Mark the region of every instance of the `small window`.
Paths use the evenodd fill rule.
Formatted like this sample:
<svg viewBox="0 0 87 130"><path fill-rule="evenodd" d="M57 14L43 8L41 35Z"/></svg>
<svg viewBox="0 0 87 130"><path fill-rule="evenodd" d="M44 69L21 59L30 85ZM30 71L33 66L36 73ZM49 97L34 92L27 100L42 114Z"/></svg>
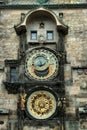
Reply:
<svg viewBox="0 0 87 130"><path fill-rule="evenodd" d="M47 40L53 40L53 31L47 31Z"/></svg>
<svg viewBox="0 0 87 130"><path fill-rule="evenodd" d="M17 72L16 67L11 67L10 70L10 81L13 82L17 81Z"/></svg>
<svg viewBox="0 0 87 130"><path fill-rule="evenodd" d="M31 40L37 40L37 31L31 31Z"/></svg>

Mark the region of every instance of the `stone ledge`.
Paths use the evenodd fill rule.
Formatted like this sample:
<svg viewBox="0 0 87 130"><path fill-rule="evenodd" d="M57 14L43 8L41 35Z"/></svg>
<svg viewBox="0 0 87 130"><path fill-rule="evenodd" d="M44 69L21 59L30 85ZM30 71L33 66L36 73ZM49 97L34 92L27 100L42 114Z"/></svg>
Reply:
<svg viewBox="0 0 87 130"><path fill-rule="evenodd" d="M67 9L71 8L69 9L82 8L87 9L87 3L84 3L80 4L48 4L50 5L46 4L48 5L44 4L43 5L35 4L30 4L32 5L29 4L25 5L27 4L21 5L22 4L18 5L14 4L16 5L11 5L7 4L9 5L0 4L0 9L32 9L37 8L42 6L46 8L53 9L64 9L62 8Z"/></svg>

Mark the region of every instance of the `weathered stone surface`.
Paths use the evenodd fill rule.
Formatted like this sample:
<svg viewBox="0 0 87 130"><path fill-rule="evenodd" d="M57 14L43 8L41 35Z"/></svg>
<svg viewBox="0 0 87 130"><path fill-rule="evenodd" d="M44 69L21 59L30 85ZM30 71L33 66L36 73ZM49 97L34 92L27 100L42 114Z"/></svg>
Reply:
<svg viewBox="0 0 87 130"><path fill-rule="evenodd" d="M86 0L57 0L53 1L55 0L49 0L51 1L47 1L47 3L51 3L56 4L54 3L58 4L62 4L73 3L78 3L76 4L81 3L87 2ZM15 0L16 1L12 0L5 0L3 1L8 1L9 4L21 4L19 3L24 4L34 4L38 3L43 4L45 2L41 1L40 3L40 0L36 0L32 1L33 0L27 1L29 0L22 1L24 0L19 1Z"/></svg>
<svg viewBox="0 0 87 130"><path fill-rule="evenodd" d="M66 124L66 129L73 130L80 130L79 127L79 122L77 121L71 120L73 121L67 121Z"/></svg>
<svg viewBox="0 0 87 130"><path fill-rule="evenodd" d="M75 117L76 112L75 110L80 104L84 104L87 102L87 98L86 96L85 99L83 94L86 93L87 90L81 90L81 87L83 82L87 82L87 75L83 73L82 74L78 74L78 71L71 68L73 66L87 66L87 9L59 9L57 10L53 10L57 15L58 17L59 12L63 12L63 20L65 24L69 26L69 32L65 39L64 44L65 42L65 47L67 54L67 61L69 64L69 66L67 68L65 65L65 81L67 82L65 87L66 89L66 95L68 96L69 100L69 106L70 107L66 108L66 113L71 115ZM21 17L21 13L25 13L25 14L30 10L1 10L0 13L0 69L3 69L4 67L4 60L9 59L17 59L20 40L16 33L14 29L14 25L18 24L20 21ZM13 111L17 109L17 101L18 95L8 94L2 81L6 79L5 71L3 70L4 71L0 71L0 108L7 108L12 110ZM7 120L6 118L4 125L0 126L0 130L2 129L7 130L7 125L6 127ZM34 128L26 126L25 126L24 130L35 130L38 128ZM71 128L71 125L70 127L67 121L66 123L66 128L67 130L71 130ZM78 130L80 129L76 127L72 129L73 130ZM42 128L43 130L47 130L47 128ZM79 94L84 93L81 95ZM81 98L78 97L82 96L81 97Z"/></svg>

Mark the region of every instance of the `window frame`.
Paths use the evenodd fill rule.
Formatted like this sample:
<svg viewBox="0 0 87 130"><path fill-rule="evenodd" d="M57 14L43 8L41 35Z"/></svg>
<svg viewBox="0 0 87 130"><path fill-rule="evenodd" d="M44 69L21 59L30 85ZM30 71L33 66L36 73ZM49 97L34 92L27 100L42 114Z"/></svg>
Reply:
<svg viewBox="0 0 87 130"><path fill-rule="evenodd" d="M52 30L47 30L46 35L46 39L49 40L54 40L54 31ZM50 35L47 33L51 33L52 36L51 37L50 39L48 35Z"/></svg>
<svg viewBox="0 0 87 130"><path fill-rule="evenodd" d="M17 81L17 67L13 66L10 66L10 82L14 82ZM15 69L15 74L14 72ZM13 71L12 72L12 70L13 70Z"/></svg>
<svg viewBox="0 0 87 130"><path fill-rule="evenodd" d="M30 40L37 40L37 36L37 32L36 30L31 30L30 35ZM33 38L33 34L34 35L36 35L36 36L34 36L36 38Z"/></svg>

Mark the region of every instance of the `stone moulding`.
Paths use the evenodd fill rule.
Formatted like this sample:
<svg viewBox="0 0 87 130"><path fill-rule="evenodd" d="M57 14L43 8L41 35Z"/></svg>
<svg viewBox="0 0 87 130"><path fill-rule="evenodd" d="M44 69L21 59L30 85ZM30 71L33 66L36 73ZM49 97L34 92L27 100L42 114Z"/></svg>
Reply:
<svg viewBox="0 0 87 130"><path fill-rule="evenodd" d="M46 8L53 9L70 9L68 8L72 9L79 8L84 8L85 9L86 8L87 10L87 3L78 3L74 4L76 3L72 4L74 3L68 4L45 4L41 5L37 4L22 4L24 5L20 4L10 4L12 5L8 4L2 3L4 4L0 4L0 9L35 9L42 6Z"/></svg>

